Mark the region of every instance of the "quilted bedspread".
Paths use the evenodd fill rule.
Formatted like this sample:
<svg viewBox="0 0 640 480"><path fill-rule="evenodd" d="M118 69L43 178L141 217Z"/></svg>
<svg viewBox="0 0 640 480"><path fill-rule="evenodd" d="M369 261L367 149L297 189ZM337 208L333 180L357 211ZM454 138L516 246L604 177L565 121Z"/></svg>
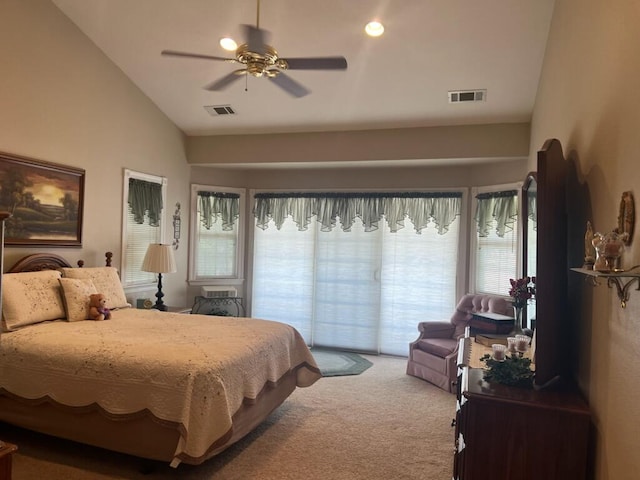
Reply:
<svg viewBox="0 0 640 480"><path fill-rule="evenodd" d="M67 406L87 406L95 403L113 415L130 414L147 409L160 419L181 424L182 435L174 455L183 453L196 458L205 454L209 446L228 432L232 424L232 417L246 398L255 399L268 382L276 382L290 370L296 371L298 386L304 387L313 384L320 376L315 362L304 341L295 329L282 323L255 319L176 314L149 310L125 309L113 312L113 319L105 321L46 322L4 334L0 337L0 387L23 398L35 399L47 397Z"/></svg>

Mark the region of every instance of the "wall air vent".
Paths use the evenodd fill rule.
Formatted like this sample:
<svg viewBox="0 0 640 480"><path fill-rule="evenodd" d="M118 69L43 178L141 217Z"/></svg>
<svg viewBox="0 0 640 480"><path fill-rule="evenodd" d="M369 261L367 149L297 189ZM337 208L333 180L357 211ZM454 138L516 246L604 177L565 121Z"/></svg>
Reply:
<svg viewBox="0 0 640 480"><path fill-rule="evenodd" d="M481 89L479 90L469 90L449 91L448 93L449 103L458 103L477 102L486 101L486 96L487 92L486 89Z"/></svg>
<svg viewBox="0 0 640 480"><path fill-rule="evenodd" d="M209 106L204 106L204 109L212 116L235 115L236 112L234 110L230 105L213 105Z"/></svg>

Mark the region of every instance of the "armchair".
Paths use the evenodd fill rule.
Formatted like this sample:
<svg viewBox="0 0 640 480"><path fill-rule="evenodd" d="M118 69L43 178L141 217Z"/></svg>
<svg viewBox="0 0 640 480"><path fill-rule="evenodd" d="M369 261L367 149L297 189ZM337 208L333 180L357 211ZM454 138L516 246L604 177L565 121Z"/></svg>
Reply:
<svg viewBox="0 0 640 480"><path fill-rule="evenodd" d="M421 378L449 392L455 392L455 383L457 375L456 363L458 350L458 341L472 317L472 313L483 312L492 312L512 316L512 303L502 297L493 295L471 294L465 294L459 302L454 313L449 321L427 322L419 323L418 328L420 335L415 341L409 344L409 357L407 367L407 374Z"/></svg>

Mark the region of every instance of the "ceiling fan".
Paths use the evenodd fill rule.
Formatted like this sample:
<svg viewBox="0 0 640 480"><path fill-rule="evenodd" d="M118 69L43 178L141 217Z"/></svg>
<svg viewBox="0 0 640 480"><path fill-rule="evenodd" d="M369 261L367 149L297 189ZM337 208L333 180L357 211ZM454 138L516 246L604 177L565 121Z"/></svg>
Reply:
<svg viewBox="0 0 640 480"><path fill-rule="evenodd" d="M245 40L235 51L235 58L229 58L170 50L163 50L161 54L167 56L184 57L238 63L244 67L234 71L203 87L210 91L221 91L244 76L265 77L294 97L302 97L310 93L308 89L284 73L285 70L346 70L347 62L343 56L321 57L281 58L273 47L265 43L269 35L268 31L261 29L259 25L260 7L260 0L257 0L257 15L256 26L248 25L243 25Z"/></svg>

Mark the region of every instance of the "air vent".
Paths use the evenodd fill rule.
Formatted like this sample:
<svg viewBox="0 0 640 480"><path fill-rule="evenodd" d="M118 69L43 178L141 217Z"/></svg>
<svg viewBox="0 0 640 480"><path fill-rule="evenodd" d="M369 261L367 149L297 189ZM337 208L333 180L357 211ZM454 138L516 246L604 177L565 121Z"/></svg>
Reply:
<svg viewBox="0 0 640 480"><path fill-rule="evenodd" d="M236 113L230 105L212 105L210 106L204 106L204 109L212 116L234 115Z"/></svg>
<svg viewBox="0 0 640 480"><path fill-rule="evenodd" d="M480 90L472 90L450 91L448 93L449 103L456 103L477 102L486 101L486 89L482 89Z"/></svg>

